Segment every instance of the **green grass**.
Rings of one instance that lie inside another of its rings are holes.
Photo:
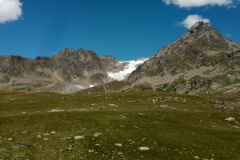
[[[176,70],[177,69],[173,69],[170,73],[172,76],[173,74],[173,76],[178,74]]]
[[[107,83],[102,85],[96,86],[92,88],[90,88],[83,90],[79,91],[79,93],[86,94],[102,93],[113,92],[117,92],[119,91],[124,87],[129,85],[129,83],[124,81],[112,81],[114,82]]]
[[[33,81],[30,83],[13,83],[8,86],[7,87],[7,88],[11,88],[14,91],[22,91],[31,92],[38,91],[47,86],[53,83],[54,82],[48,81]]]
[[[178,159],[183,160],[194,159],[195,155],[202,159],[231,160],[240,159],[240,129],[233,128],[232,126],[239,126],[240,118],[240,113],[238,108],[230,109],[216,102],[213,97],[209,98],[195,96],[156,92],[151,91],[143,92],[89,94],[76,94],[66,95],[54,93],[25,93],[0,91],[0,159],[15,159],[24,160],[28,159],[39,160],[43,159],[47,160],[66,159],[84,159],[88,160],[103,159],[134,159],[147,160],[152,159],[167,160],[173,160]],[[25,143],[31,145],[26,148],[12,148],[17,143]],[[233,123],[223,120],[231,116],[236,119]],[[150,147],[149,151],[141,151],[138,147]],[[84,138],[76,141],[73,136],[84,136]],[[48,112],[54,109],[62,110],[62,112]],[[96,133],[101,133],[102,135],[98,137],[92,136]],[[168,108],[161,108],[160,105],[168,105]],[[115,146],[115,143],[121,143],[122,147]],[[234,99],[239,98],[239,95],[235,95]],[[48,137],[48,141],[43,139]],[[57,133],[50,133],[53,131]]]
[[[161,75],[161,77],[165,76],[165,73],[163,72],[159,75]]]

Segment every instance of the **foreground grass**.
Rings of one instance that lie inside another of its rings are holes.
[[[201,97],[152,92],[113,93],[84,95],[80,94],[64,95],[53,93],[28,93],[6,92],[1,91],[0,96],[0,159],[17,159],[21,160],[32,159],[40,160],[38,159],[53,160],[60,159],[64,160],[75,159],[140,159],[144,160],[155,159],[163,160],[180,159],[186,160],[191,159],[203,159],[228,160],[240,159],[240,131],[239,127],[240,115],[239,109],[235,108],[230,108],[215,101],[210,99]],[[233,117],[236,120],[231,122],[224,120],[229,117]],[[28,144],[28,146],[22,148],[16,143]],[[149,150],[140,150],[139,147],[148,147]]]

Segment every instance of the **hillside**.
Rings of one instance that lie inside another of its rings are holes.
[[[220,95],[205,97],[173,94],[149,91],[149,92],[110,93],[100,94],[70,94],[66,95],[54,93],[25,93],[4,91],[0,91],[0,159],[74,159],[93,160],[97,159],[102,160],[107,159],[139,159],[143,160],[156,159],[180,160],[203,159],[231,160],[240,158],[240,136],[240,128],[239,124],[240,120],[239,107],[234,107],[230,104],[240,99],[233,96],[216,97]]]
[[[180,93],[188,93],[192,94],[214,92],[226,87],[229,87],[230,90],[237,87],[239,92],[240,74],[240,44],[225,38],[208,23],[198,22],[190,28],[187,32],[172,43],[161,49],[153,56],[148,60],[137,68],[134,72],[132,72],[128,78],[128,82],[132,82],[132,87],[124,89],[127,90],[134,90],[134,86],[144,84],[148,84],[153,90],[170,91]]]
[[[0,56],[0,88],[5,90],[20,91],[36,92],[51,91],[65,93],[73,93],[83,89],[92,87],[98,85],[104,84],[116,80],[123,80],[139,65],[143,63],[146,59],[141,59],[134,61],[117,61],[114,57],[105,55],[106,56],[98,56],[95,52],[91,51],[86,51],[82,49],[77,50],[69,49],[64,49],[52,57],[38,57],[35,59],[24,58],[19,56]]]

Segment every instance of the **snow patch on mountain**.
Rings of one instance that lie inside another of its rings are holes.
[[[124,79],[131,73],[135,70],[136,70],[137,67],[142,64],[150,58],[142,58],[140,59],[128,61],[121,61],[118,63],[126,63],[126,65],[123,70],[122,70],[118,72],[108,72],[108,76],[115,80],[116,80],[120,81]]]

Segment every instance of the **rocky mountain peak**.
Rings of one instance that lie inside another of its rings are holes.
[[[223,54],[227,57],[233,57],[229,54],[237,52],[240,48],[240,44],[231,41],[225,38],[215,29],[208,23],[201,22],[197,22],[184,34],[172,43],[162,48],[153,56],[147,61],[143,64],[138,67],[128,78],[128,82],[134,82],[144,77],[148,76],[152,76],[161,75],[165,74],[182,72],[188,68],[193,68],[197,66],[207,65],[211,64],[214,58],[213,56],[223,55]]]
[[[96,53],[91,50],[87,51],[83,49],[81,49],[81,48],[77,50],[65,48],[65,49],[62,50],[52,57],[54,59],[70,58],[80,59],[78,58],[83,59],[91,59],[93,57],[98,57]]]
[[[208,23],[205,23],[201,21],[196,23],[182,36],[183,39],[189,41],[187,42],[194,40],[204,37],[204,38],[208,38],[223,39],[223,38],[219,32],[215,29]]]
[[[215,29],[208,23],[201,22],[197,22],[184,34],[175,41],[167,46],[162,48],[157,52],[156,57],[165,56],[165,55],[174,54],[172,55],[179,54],[183,54],[187,53],[184,51],[191,52],[196,52],[206,50],[212,50],[216,51],[223,50],[231,50],[231,46],[230,46],[228,41]],[[190,51],[187,50],[192,50]]]
[[[188,32],[193,33],[199,32],[202,31],[206,31],[208,29],[213,29],[211,25],[209,23],[205,23],[202,21],[198,21],[200,22],[197,22],[190,28]]]

